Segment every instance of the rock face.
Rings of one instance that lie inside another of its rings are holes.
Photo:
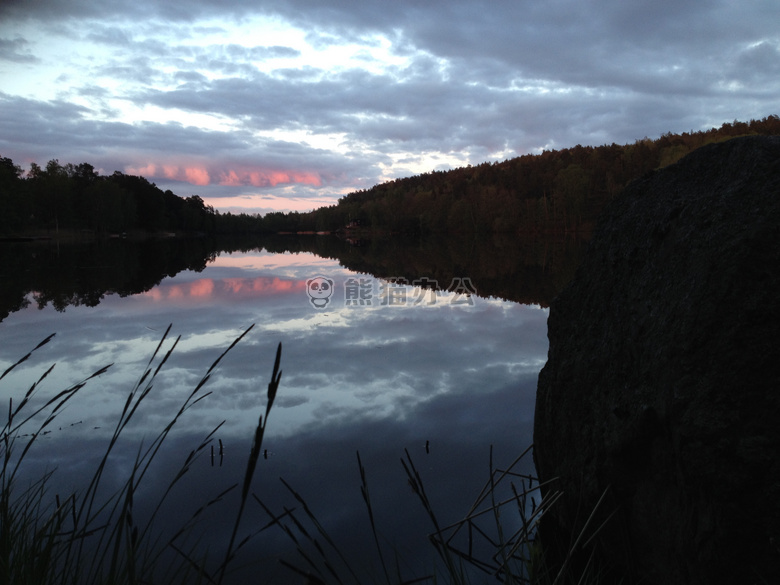
[[[588,535],[611,513],[615,512],[593,542],[600,560],[626,582],[656,584],[780,583],[780,137],[744,137],[700,148],[676,164],[634,182],[607,207],[573,282],[553,301],[548,322],[549,357],[539,377],[535,422],[535,460],[541,480],[556,478],[549,489],[564,493],[542,522],[542,539],[551,554],[565,555],[601,496],[606,494],[587,531]]]

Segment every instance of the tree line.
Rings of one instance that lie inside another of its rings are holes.
[[[335,205],[303,214],[290,214],[277,218],[279,228],[291,231],[328,231],[349,225],[362,229],[396,232],[445,233],[553,233],[587,231],[592,227],[605,204],[633,180],[657,169],[673,164],[692,151],[707,144],[747,135],[780,135],[780,118],[773,115],[759,120],[728,123],[712,130],[677,134],[668,133],[655,140],[644,138],[625,145],[581,146],[526,155],[504,161],[424,174],[392,181],[343,196]]]
[[[3,211],[0,221],[0,234],[22,233],[35,231],[84,230],[99,234],[119,233],[138,229],[152,232],[171,231],[212,231],[215,212],[196,195],[182,198],[168,190],[163,191],[143,177],[124,174],[118,171],[109,176],[100,176],[89,163],[61,165],[58,160],[50,160],[44,169],[34,162],[26,173],[9,158],[0,157],[0,207]]]
[[[780,118],[774,115],[756,121],[727,123],[707,131],[666,134],[655,140],[644,138],[625,145],[580,146],[521,156],[501,162],[479,164],[447,171],[436,171],[384,183],[341,197],[336,204],[305,213],[272,212],[265,215],[220,213],[196,195],[181,197],[168,190],[163,191],[143,177],[118,172],[101,177],[89,163],[61,165],[58,160],[50,160],[44,169],[34,163],[27,172],[8,158],[0,156],[0,236],[42,230],[85,230],[99,235],[132,231],[222,233],[244,234],[282,232],[335,231],[344,228],[377,232],[434,233],[551,233],[588,231],[604,205],[633,179],[673,163],[702,145],[745,135],[780,135]]]

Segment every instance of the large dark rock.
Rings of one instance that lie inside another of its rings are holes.
[[[542,522],[542,539],[551,555],[561,559],[605,492],[588,534],[611,513],[615,513],[592,543],[601,562],[629,582],[655,584],[780,583],[780,164],[780,137],[745,137],[703,147],[677,163],[634,182],[607,207],[573,283],[553,301],[548,322],[549,357],[539,377],[535,422],[535,460],[541,480],[556,478],[550,488],[564,493]]]

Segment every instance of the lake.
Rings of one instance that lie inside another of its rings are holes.
[[[0,381],[0,399],[15,404],[52,364],[57,365],[41,383],[31,408],[110,363],[109,370],[86,383],[33,444],[24,462],[22,483],[56,468],[45,499],[83,489],[105,450],[129,395],[163,339],[152,369],[174,348],[111,454],[104,480],[106,495],[128,478],[137,454],[163,430],[218,357],[251,326],[251,330],[222,359],[196,397],[210,393],[179,417],[135,496],[138,517],[147,516],[188,455],[218,427],[156,517],[157,531],[171,532],[230,485],[242,482],[255,427],[266,406],[266,392],[278,343],[282,343],[280,389],[271,410],[239,537],[253,536],[237,555],[231,582],[297,582],[298,577],[279,558],[303,571],[312,571],[289,536],[271,519],[258,500],[277,516],[292,508],[318,534],[293,490],[300,495],[358,575],[378,578],[382,570],[362,492],[357,453],[363,466],[383,556],[406,581],[432,574],[438,559],[426,536],[435,530],[400,461],[415,466],[441,527],[463,520],[495,469],[507,469],[531,443],[537,375],[547,357],[546,321],[550,299],[570,279],[583,247],[576,242],[521,242],[505,238],[421,242],[398,239],[372,241],[286,236],[261,241],[220,243],[205,240],[124,241],[6,244],[1,247],[0,371],[4,371],[53,332],[56,336]],[[208,508],[186,538],[222,556],[236,516],[238,489]],[[512,466],[516,488],[534,471],[530,453]],[[326,553],[346,583],[353,577],[334,550]],[[287,518],[305,553],[316,561],[317,551]],[[17,434],[22,446],[36,428],[33,420]],[[508,512],[503,520],[510,531],[520,525]]]

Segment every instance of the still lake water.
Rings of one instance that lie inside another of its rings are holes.
[[[0,372],[53,332],[56,337],[0,382],[0,400],[18,402],[26,389],[53,363],[57,365],[38,390],[42,401],[108,364],[115,364],[104,374],[88,382],[29,453],[25,468],[31,476],[56,467],[52,491],[79,489],[105,448],[128,394],[138,380],[168,326],[172,325],[164,350],[181,338],[112,457],[109,483],[123,481],[142,442],[148,443],[163,429],[218,356],[253,323],[253,329],[224,358],[201,393],[212,392],[181,417],[159,457],[137,507],[152,506],[156,486],[167,485],[189,452],[215,427],[225,421],[215,434],[215,458],[205,451],[158,519],[162,526],[176,526],[225,488],[242,480],[252,434],[265,405],[265,396],[277,344],[282,342],[282,382],[271,414],[252,490],[275,514],[299,505],[280,478],[297,490],[357,570],[378,574],[379,566],[361,493],[357,451],[365,468],[379,532],[391,559],[397,551],[405,579],[430,574],[436,555],[425,539],[433,529],[399,462],[409,450],[442,525],[461,520],[489,477],[491,446],[494,468],[509,465],[531,442],[537,376],[547,357],[546,303],[525,304],[484,294],[480,283],[495,283],[496,274],[459,272],[375,275],[346,268],[351,263],[306,252],[273,253],[262,248],[210,254],[204,266],[181,270],[134,294],[107,286],[93,301],[55,307],[34,290],[24,291],[25,302],[0,322]],[[248,575],[259,582],[297,582],[295,574],[279,565],[279,557],[305,569],[290,540],[275,526],[256,535],[242,551],[238,565],[253,564],[235,576],[237,582]],[[219,556],[235,517],[235,501],[228,498],[194,530]],[[261,529],[270,517],[251,499],[240,536]],[[516,466],[517,473],[534,473],[530,455]],[[328,291],[314,293],[306,281],[328,282]]]

